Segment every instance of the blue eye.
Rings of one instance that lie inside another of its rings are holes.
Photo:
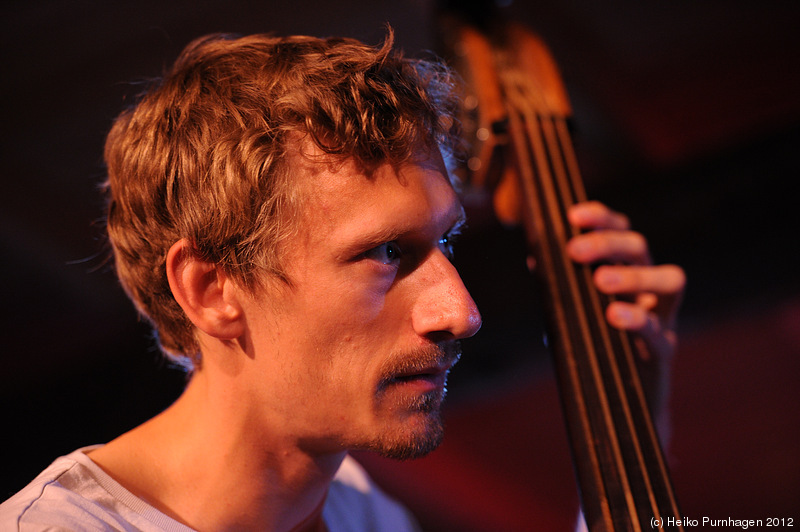
[[[454,246],[456,238],[455,239],[456,235],[452,233],[448,233],[439,239],[438,243],[439,247],[443,253],[447,258],[452,260],[454,255]]]
[[[382,244],[365,252],[364,257],[375,260],[385,265],[390,265],[396,263],[400,259],[402,252],[398,244],[394,241],[390,241]]]

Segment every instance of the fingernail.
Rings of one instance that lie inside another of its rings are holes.
[[[617,319],[621,325],[627,325],[631,323],[632,319],[632,313],[629,309],[625,308],[618,308],[614,310]]]
[[[580,222],[580,213],[574,204],[568,209],[567,213],[567,217],[569,222],[574,225],[578,225]]]
[[[568,252],[575,258],[581,258],[585,256],[589,253],[590,249],[589,243],[582,240],[572,240],[568,242]]]
[[[620,285],[621,281],[621,276],[616,271],[603,270],[598,271],[598,281],[607,288],[614,288]]]

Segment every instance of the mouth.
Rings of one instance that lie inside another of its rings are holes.
[[[391,373],[384,381],[385,386],[395,386],[409,389],[419,393],[428,393],[439,390],[446,391],[447,379],[451,369],[459,361],[460,353],[456,350],[448,350],[436,349],[433,356],[423,357],[407,362],[404,366]]]
[[[419,379],[431,381],[438,381],[446,378],[455,362],[447,364],[442,364],[424,368],[405,371],[395,375],[390,378],[390,382],[407,382]]]

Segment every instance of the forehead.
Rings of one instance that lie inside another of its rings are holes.
[[[367,173],[352,160],[337,162],[325,161],[315,157],[300,157],[304,160],[296,167],[295,177],[302,206],[299,230],[310,238],[321,235],[345,242],[366,233],[375,233],[378,240],[382,230],[387,240],[395,233],[399,236],[408,233],[425,237],[429,231],[432,236],[440,235],[463,217],[463,210],[450,181],[440,154],[421,150],[411,162],[398,166],[384,164]]]

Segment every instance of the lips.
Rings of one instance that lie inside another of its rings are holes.
[[[433,367],[423,368],[419,370],[403,372],[392,377],[390,380],[397,382],[407,382],[416,379],[421,379],[431,381],[438,381],[446,378],[455,361],[451,363],[438,365]]]
[[[390,366],[384,373],[385,377],[382,381],[383,387],[408,385],[417,387],[421,393],[439,388],[443,388],[446,384],[448,375],[453,366],[459,361],[460,354],[456,346],[434,346],[429,348],[425,348],[395,359],[395,363]]]

